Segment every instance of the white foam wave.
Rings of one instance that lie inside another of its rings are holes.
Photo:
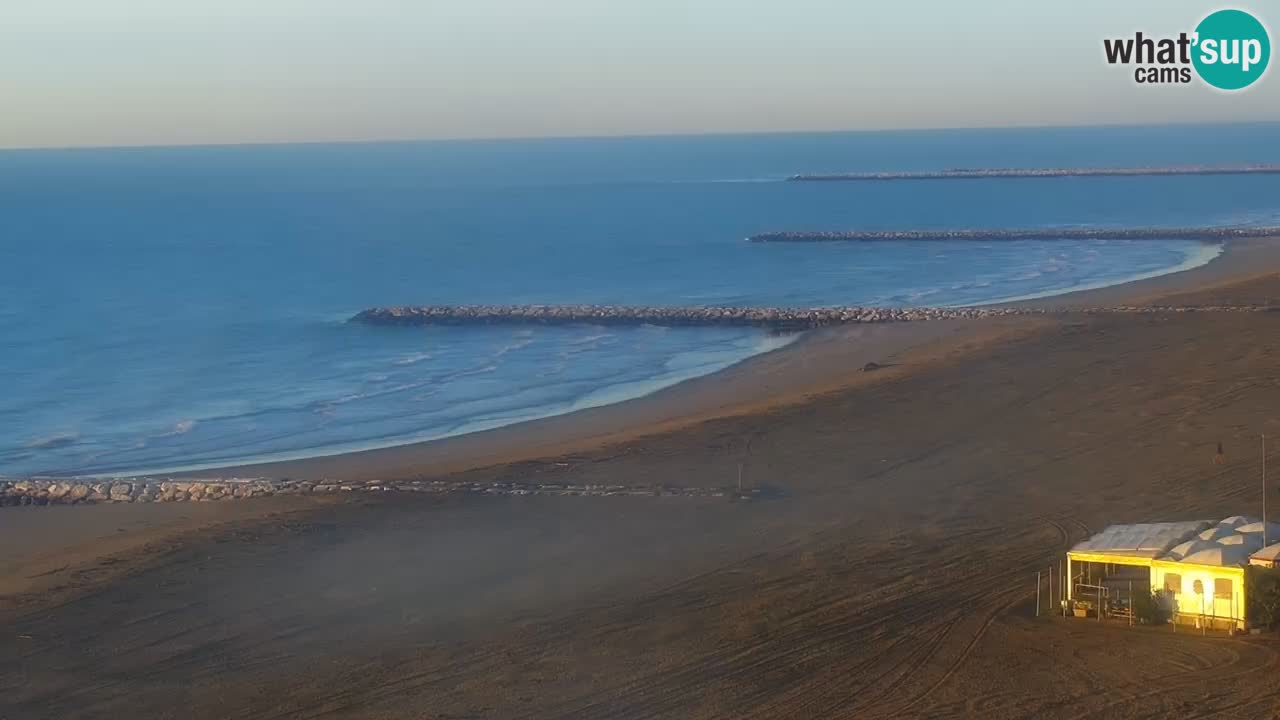
[[[67,433],[60,433],[32,439],[25,443],[23,447],[27,449],[53,449],[66,446],[76,442],[81,438],[78,432],[69,432]]]
[[[1068,293],[1097,289],[1182,272],[1206,265],[1221,255],[1224,250],[1224,244],[1202,243],[1197,242],[1185,254],[1182,262],[1173,266],[1136,274],[1103,279],[1072,286],[1019,295],[998,298],[975,303],[957,303],[952,305],[974,305],[978,306],[1040,299]]]
[[[430,360],[434,357],[432,353],[428,352],[420,352],[401,357],[393,361],[393,364],[402,366],[416,364],[421,362]]]

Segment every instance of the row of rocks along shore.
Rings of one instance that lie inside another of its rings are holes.
[[[473,482],[429,481],[342,483],[323,481],[256,479],[181,480],[152,478],[102,479],[0,479],[0,506],[59,505],[114,503],[209,502],[291,495],[412,493],[529,496],[545,495],[562,496],[727,497],[749,499],[762,496],[762,489],[738,490],[715,487],[580,485],[548,483],[500,482],[477,483]]]
[[[1280,306],[1123,306],[1058,310],[1043,308],[997,307],[959,308],[829,308],[823,309],[585,306],[498,306],[428,306],[375,308],[361,312],[352,321],[394,325],[520,323],[622,325],[747,325],[783,330],[797,330],[851,323],[873,323],[1051,314],[1234,312],[1280,312]],[[723,487],[584,485],[513,482],[470,483],[439,480],[349,483],[269,478],[200,480],[144,477],[108,479],[38,477],[26,479],[0,478],[0,506],[112,503],[203,502],[289,495],[320,495],[338,493],[413,493],[498,495],[735,497],[743,500],[761,496],[762,489],[739,491]]]
[[[894,241],[1002,241],[1025,240],[1190,240],[1208,242],[1216,242],[1238,239],[1280,237],[1280,227],[1270,226],[1205,227],[1159,228],[1094,228],[1084,227],[1062,228],[916,230],[782,231],[760,233],[746,238],[751,242],[871,242]]]
[[[977,169],[961,168],[933,171],[883,172],[860,172],[817,174],[799,174],[788,177],[788,181],[810,182],[831,181],[877,181],[955,179],[1028,178],[1091,177],[1136,177],[1151,176],[1280,174],[1280,165],[1257,164],[1234,166],[1193,166],[1114,168],[1007,168]]]
[[[399,306],[366,309],[353,317],[350,321],[389,326],[520,324],[560,325],[583,324],[606,326],[710,326],[757,327],[780,331],[794,331],[849,324],[992,318],[996,317],[1072,313],[1254,312],[1272,310],[1271,306],[1125,306],[1066,309],[1023,307],[888,308],[880,307],[790,308],[732,307],[654,307],[599,305],[463,305],[459,306]]]

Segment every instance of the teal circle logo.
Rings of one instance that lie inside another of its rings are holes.
[[[1215,88],[1231,91],[1246,88],[1255,82],[1265,73],[1270,57],[1270,45],[1268,33],[1262,23],[1249,13],[1234,9],[1223,9],[1206,16],[1196,28],[1195,48],[1192,60],[1196,71],[1204,81]]]

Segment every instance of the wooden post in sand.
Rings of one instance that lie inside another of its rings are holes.
[[[1036,617],[1040,617],[1041,591],[1041,572],[1037,570],[1036,577]]]
[[[1129,581],[1129,625],[1132,626],[1134,618],[1134,606],[1133,585],[1132,581]]]
[[[1065,618],[1067,615],[1067,602],[1070,598],[1070,590],[1068,585],[1070,564],[1068,560],[1059,560],[1059,569],[1060,581],[1059,586],[1060,604],[1062,608],[1062,613]]]

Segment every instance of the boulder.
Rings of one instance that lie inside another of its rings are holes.
[[[109,499],[114,502],[128,502],[132,500],[131,494],[132,490],[132,484],[127,482],[118,482],[111,485],[108,494]]]

